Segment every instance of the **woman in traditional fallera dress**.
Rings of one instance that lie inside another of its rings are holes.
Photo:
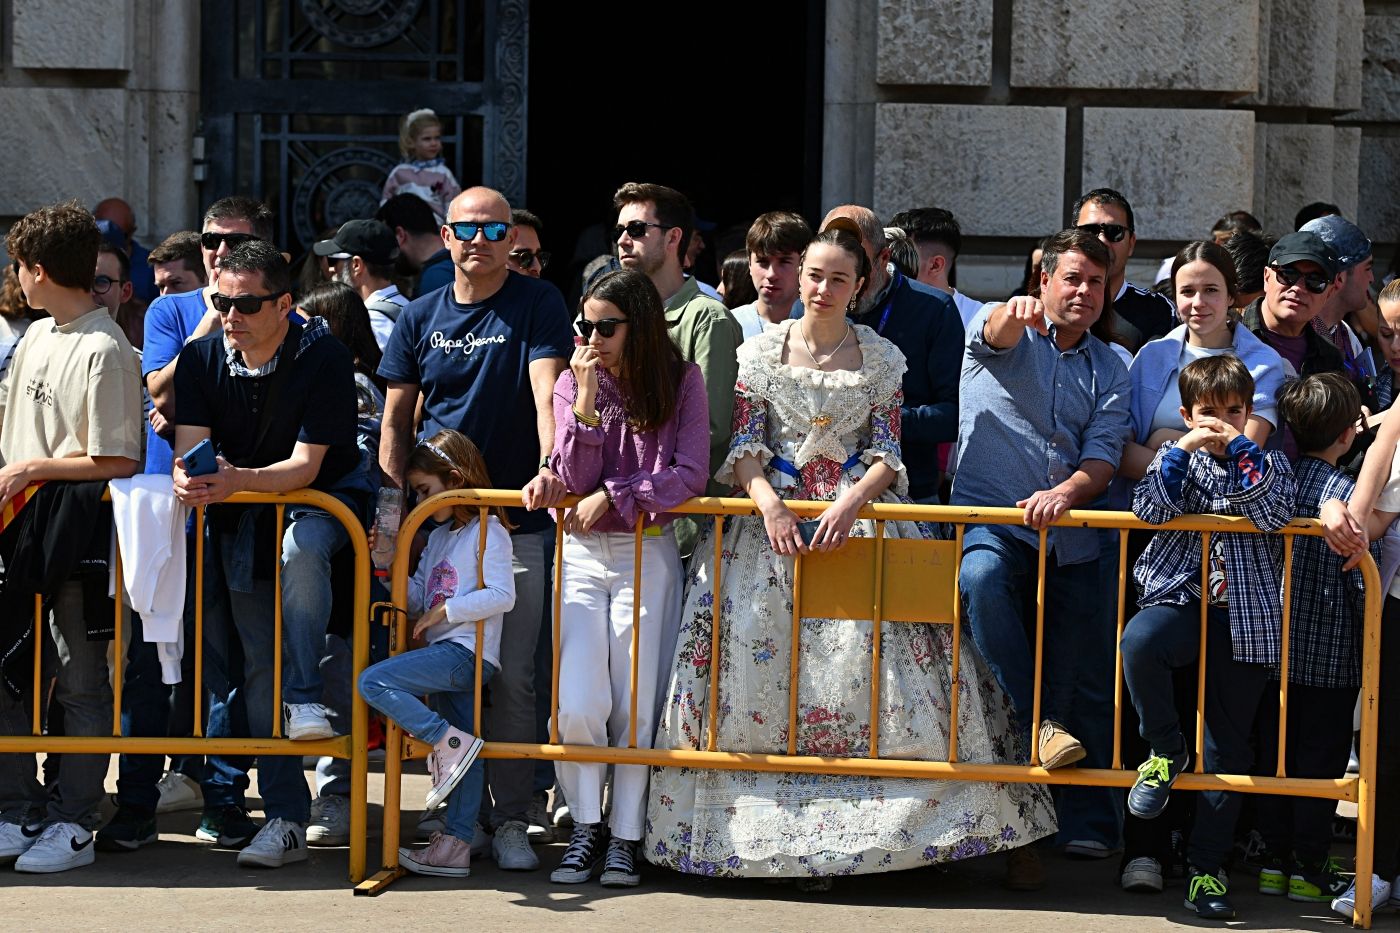
[[[874,536],[873,522],[854,518],[867,501],[909,502],[899,439],[904,355],[872,329],[846,323],[846,311],[867,279],[868,259],[853,225],[825,231],[804,252],[800,277],[805,316],[776,325],[740,347],[732,448],[716,478],[743,488],[762,513],[725,522],[721,574],[718,749],[780,754],[787,750],[794,557],[803,541],[785,499],[832,500],[811,542],[812,550],[834,550],[850,536]],[[656,768],[651,781],[645,851],[650,862],[693,874],[806,879],[806,886],[826,886],[832,876],[912,868],[1014,848],[1055,832],[1053,809],[1043,786],[685,768]],[[804,618],[800,651],[797,755],[862,756],[869,754],[872,622]],[[947,760],[952,633],[948,625],[889,623],[882,625],[879,753],[882,758]],[[707,746],[713,607],[713,529],[697,546],[656,748],[702,749]],[[959,759],[968,762],[1016,761],[1006,700],[967,637],[961,640]],[[924,524],[892,521],[884,525],[887,538],[930,537]]]

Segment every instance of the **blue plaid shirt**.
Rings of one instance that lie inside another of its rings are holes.
[[[1332,552],[1322,538],[1298,536],[1294,540],[1291,584],[1289,666],[1289,683],[1328,688],[1355,688],[1360,686],[1360,665],[1365,599],[1363,578],[1359,570],[1341,571],[1343,560]],[[1302,518],[1319,518],[1322,504],[1332,498],[1349,502],[1356,484],[1338,468],[1319,459],[1303,455],[1293,467],[1296,483],[1296,516]],[[1380,563],[1380,543],[1371,543],[1372,556]]]
[[[1294,516],[1295,480],[1285,455],[1277,451],[1263,452],[1243,434],[1230,442],[1223,459],[1204,452],[1186,453],[1170,443],[1163,446],[1134,490],[1133,511],[1140,520],[1158,525],[1187,514],[1220,514],[1246,517],[1263,531],[1275,531],[1286,526]],[[1228,612],[1235,661],[1276,665],[1280,658],[1282,595],[1282,539],[1278,536],[1243,533],[1220,533],[1228,592]],[[1134,578],[1140,590],[1139,605],[1184,604],[1200,598],[1201,544],[1199,532],[1163,531],[1156,534],[1135,565]]]

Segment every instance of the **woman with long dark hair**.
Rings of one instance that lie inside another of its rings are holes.
[[[352,287],[339,281],[322,283],[305,294],[299,302],[299,307],[307,318],[319,316],[325,320],[332,334],[351,351],[356,373],[356,381],[363,393],[367,390],[375,399],[377,412],[382,412],[386,382],[376,374],[383,354],[374,336],[368,312],[363,301]]]
[[[556,435],[550,466],[572,493],[584,496],[565,518],[558,723],[560,741],[566,744],[625,745],[634,726],[637,747],[650,747],[655,730],[656,696],[663,657],[668,661],[678,626],[682,585],[681,563],[667,510],[704,491],[708,476],[709,414],[700,368],[683,360],[668,335],[661,298],[647,275],[625,268],[599,277],[583,295],[576,327],[580,336],[569,368],[557,379],[554,396]],[[602,802],[605,764],[559,762],[555,768],[575,823],[571,842],[550,880],[560,883],[585,883],[601,863],[604,886],[638,885],[637,848],[644,832],[648,768],[635,765],[615,766],[610,827],[603,827]],[[630,715],[634,600],[640,604],[635,724]],[[643,523],[641,593],[634,592],[634,530]]]

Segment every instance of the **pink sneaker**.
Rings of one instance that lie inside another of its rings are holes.
[[[434,833],[428,846],[424,848],[399,848],[399,863],[409,872],[422,875],[449,877],[467,877],[470,873],[470,844],[445,833]]]
[[[476,759],[483,745],[483,740],[450,726],[448,731],[434,746],[428,758],[428,769],[433,785],[426,799],[426,810],[431,810],[448,797]]]

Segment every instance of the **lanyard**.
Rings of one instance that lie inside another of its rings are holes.
[[[893,301],[896,290],[903,284],[904,274],[895,266],[892,277],[886,292],[886,297],[878,323],[875,328],[876,333],[883,336],[883,331],[892,310]]]

